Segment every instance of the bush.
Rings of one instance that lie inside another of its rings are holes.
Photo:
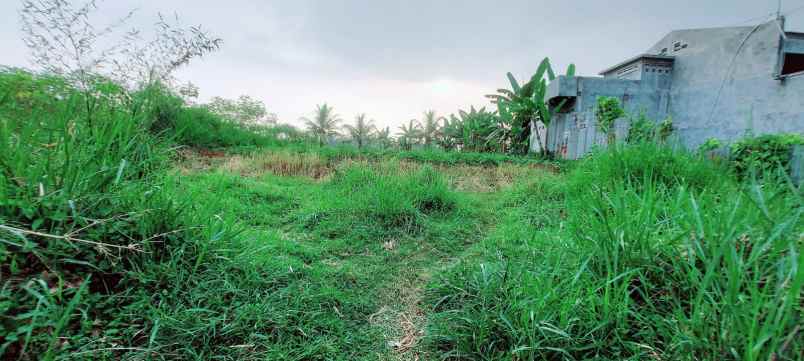
[[[739,140],[731,145],[732,157],[736,171],[741,176],[745,176],[752,170],[761,175],[765,172],[780,168],[789,173],[792,153],[792,147],[796,145],[804,145],[804,136],[793,133],[785,134],[771,134],[754,137],[747,137]]]
[[[297,134],[293,133],[291,128],[285,127],[280,127],[274,130],[270,127],[258,125],[243,125],[232,120],[228,120],[202,106],[186,106],[181,98],[162,86],[156,85],[136,93],[133,97],[149,106],[149,121],[148,126],[151,133],[163,137],[181,145],[200,148],[249,147],[264,146],[282,144],[293,139]],[[278,139],[279,134],[284,134],[285,139]]]
[[[615,97],[601,96],[597,98],[597,103],[595,111],[598,126],[604,134],[611,134],[612,128],[616,120],[626,115],[625,111],[621,108],[620,100]]]
[[[722,147],[722,144],[719,139],[715,138],[709,138],[703,143],[699,146],[698,151],[698,152],[703,153],[711,152],[712,151],[716,150],[721,147]]]

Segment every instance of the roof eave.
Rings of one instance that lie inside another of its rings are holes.
[[[668,56],[649,54],[640,54],[627,60],[617,64],[604,70],[599,73],[599,75],[604,75],[618,69],[640,60],[645,59],[652,59],[674,61],[676,57],[672,56]]]

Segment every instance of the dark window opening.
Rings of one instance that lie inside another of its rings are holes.
[[[785,53],[783,65],[781,73],[782,76],[787,75],[804,72],[804,54]]]

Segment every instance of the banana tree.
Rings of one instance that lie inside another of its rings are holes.
[[[478,110],[473,107],[471,107],[469,112],[461,111],[459,113],[463,121],[464,139],[463,141],[468,149],[478,151],[492,151],[495,147],[488,140],[489,135],[495,130],[495,125],[498,118],[493,112],[487,111],[484,106]]]
[[[556,78],[548,57],[544,58],[540,64],[536,72],[527,83],[521,85],[511,73],[506,74],[512,89],[498,89],[496,94],[487,95],[493,104],[497,104],[499,119],[495,133],[490,135],[490,140],[499,141],[503,145],[510,145],[514,152],[526,152],[528,148],[528,141],[530,137],[531,122],[540,121],[547,127],[557,111],[563,107],[563,103],[553,106],[547,104],[545,98],[548,84]],[[570,77],[574,76],[575,67],[572,63],[567,69],[566,76]],[[547,153],[543,142],[539,139],[540,147],[543,153]]]

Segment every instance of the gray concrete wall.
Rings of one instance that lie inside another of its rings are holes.
[[[554,81],[548,92],[548,97],[574,97],[575,101],[569,112],[558,114],[547,129],[547,149],[565,159],[576,159],[582,157],[597,146],[604,146],[607,142],[607,137],[598,127],[595,113],[598,97],[605,96],[618,98],[623,108],[630,114],[637,115],[643,112],[651,119],[663,120],[668,115],[670,83],[670,74],[646,73],[640,75],[640,80],[618,79],[595,77],[579,77],[569,78],[561,77]],[[623,140],[627,135],[630,121],[626,119],[620,119],[615,124],[614,129],[617,139]]]
[[[676,56],[670,93],[669,112],[673,118],[679,139],[687,147],[693,149],[712,137],[728,142],[743,136],[748,131],[758,134],[784,132],[804,133],[804,76],[791,77],[783,81],[777,80],[781,34],[778,26],[774,21],[757,27],[686,30],[672,32],[650,49],[648,53],[658,53],[665,48],[671,49],[668,55]],[[676,52],[672,50],[675,41],[679,41],[689,46]],[[738,50],[744,41],[742,49]]]

